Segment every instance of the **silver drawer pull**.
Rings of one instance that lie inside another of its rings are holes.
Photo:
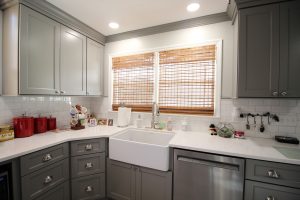
[[[91,186],[87,186],[85,190],[87,192],[92,192],[93,191],[93,187]]]
[[[85,150],[88,151],[92,150],[93,148],[94,147],[90,144],[88,144],[85,146]]]
[[[53,179],[52,176],[47,176],[44,181],[44,184],[48,184],[48,183],[52,182]]]
[[[277,179],[279,178],[279,174],[274,170],[269,170],[267,173],[269,177]]]
[[[276,199],[272,196],[268,196],[268,198],[267,196],[265,200],[274,200]]]
[[[46,162],[51,160],[52,158],[51,154],[47,154],[43,157],[43,161]]]
[[[85,168],[88,169],[93,167],[93,165],[90,161],[89,163],[86,163]]]

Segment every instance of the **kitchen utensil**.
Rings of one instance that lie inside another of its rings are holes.
[[[47,128],[50,132],[50,130],[55,130],[56,128],[56,118],[51,116],[48,118],[47,119]]]
[[[249,113],[247,116],[247,120],[246,129],[249,130],[250,130],[249,117]]]
[[[265,131],[265,127],[263,121],[263,115],[259,116],[261,117],[261,121],[260,130],[261,133]]]
[[[34,133],[42,133],[47,132],[47,118],[45,117],[36,117],[38,118],[34,118]]]
[[[13,118],[13,125],[16,139],[17,138],[28,137],[33,135],[34,131],[34,119],[33,117],[23,116],[21,117],[17,117]]]

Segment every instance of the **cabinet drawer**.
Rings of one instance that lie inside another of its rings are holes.
[[[105,150],[105,139],[89,139],[91,140],[87,140],[75,141],[71,143],[71,154],[72,156],[89,154],[93,153],[97,153],[104,152]]]
[[[103,173],[99,174],[82,177],[72,180],[72,200],[83,200],[100,199],[105,197],[105,175],[106,174]]]
[[[270,183],[298,188],[300,188],[300,166],[278,163],[262,161],[247,159],[246,164],[246,179],[255,180],[263,182]]]
[[[23,177],[21,182],[22,184],[22,192],[23,200],[28,200],[33,199],[55,187],[69,179],[69,159],[65,159],[63,160],[58,162],[41,169]]]
[[[35,152],[21,157],[20,161],[21,163],[21,175],[23,176],[37,170],[49,165],[66,158],[69,156],[69,152],[68,143],[63,143],[65,144],[56,145],[56,146],[41,150],[42,151]]]
[[[94,174],[97,173],[105,172],[105,153],[103,152],[104,153],[99,153],[87,155],[78,156],[74,157],[71,158],[71,171],[72,177],[76,177]]]
[[[300,189],[296,189],[280,186],[252,181],[250,181],[246,180],[245,187],[245,200],[299,200],[300,198]]]
[[[45,193],[39,197],[34,200],[68,200],[70,199],[70,195],[69,182],[64,182],[64,183],[59,185]]]

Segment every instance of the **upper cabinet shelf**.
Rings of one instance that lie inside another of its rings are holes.
[[[3,40],[5,41],[4,46],[9,47],[10,52],[4,55],[3,66],[3,95],[78,95],[82,96],[89,95],[102,95],[101,75],[103,66],[103,45],[88,38],[84,35],[65,26],[36,11],[21,4],[17,4],[4,10],[4,29]],[[10,32],[19,32],[19,36]],[[13,59],[19,61],[14,63]],[[14,23],[13,19],[18,21]]]
[[[300,14],[300,1],[296,0],[281,3],[277,3],[249,8],[240,9],[238,15],[239,26],[238,59],[238,97],[271,97],[275,98],[294,97],[300,97],[300,86],[298,77],[300,73],[300,28],[299,24]]]

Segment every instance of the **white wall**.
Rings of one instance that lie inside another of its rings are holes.
[[[102,110],[106,110],[110,109],[110,105],[109,100],[111,97],[111,84],[111,75],[109,72],[109,57],[110,55],[131,53],[150,50],[159,48],[164,47],[176,46],[193,44],[198,43],[204,43],[210,41],[222,39],[223,41],[223,54],[222,77],[222,91],[221,89],[222,98],[232,98],[234,94],[233,91],[233,33],[233,27],[230,21],[224,22],[215,24],[185,29],[169,32],[147,36],[125,40],[110,43],[106,44],[105,48],[104,65],[104,94],[109,97],[103,99],[102,106]]]
[[[106,44],[105,49],[105,74],[106,74],[104,82],[104,91],[105,95],[110,95],[110,91],[108,89],[110,86],[106,84],[109,83],[111,77],[108,73],[109,63],[109,55],[115,54],[135,52],[141,51],[145,51],[157,48],[164,47],[189,44],[202,43],[213,40],[222,39],[223,41],[223,66],[222,75],[223,83],[227,83],[222,85],[222,98],[231,98],[233,95],[233,89],[232,91],[233,84],[232,80],[233,76],[233,27],[230,21],[220,23],[192,28],[180,30],[158,34],[147,36],[137,38],[114,42]]]

